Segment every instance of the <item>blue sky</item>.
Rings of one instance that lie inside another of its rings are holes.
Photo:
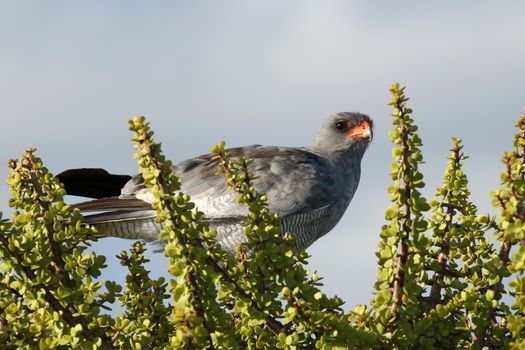
[[[488,192],[498,187],[502,152],[510,148],[515,124],[525,100],[525,32],[523,28],[524,3],[520,1],[446,1],[438,2],[422,1],[267,1],[155,1],[101,1],[77,2],[1,1],[0,6],[0,80],[2,135],[0,139],[0,159],[5,165],[8,159],[18,157],[26,147],[34,145],[52,173],[75,167],[102,167],[116,173],[137,173],[126,120],[139,114],[147,115],[167,157],[176,162],[207,152],[208,147],[223,139],[231,146],[254,144],[302,146],[308,144],[326,116],[338,111],[359,111],[371,115],[376,125],[375,139],[364,159],[361,183],[352,204],[338,226],[310,248],[310,268],[325,277],[325,292],[341,296],[350,306],[369,301],[376,271],[375,249],[388,200],[390,145],[387,134],[391,127],[388,86],[397,80],[406,86],[424,144],[426,196],[431,198],[443,174],[451,136],[464,138],[472,198],[483,212],[492,212]],[[129,245],[128,241],[107,238],[93,247],[109,257],[105,278],[123,281],[124,272],[112,257]],[[161,275],[166,263],[161,255],[151,256],[154,275]],[[0,210],[9,215],[7,186],[0,186]]]

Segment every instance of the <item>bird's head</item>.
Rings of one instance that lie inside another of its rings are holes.
[[[327,155],[327,156],[344,153],[350,153],[362,157],[368,145],[372,141],[373,135],[373,121],[367,115],[355,112],[341,112],[329,117],[318,132],[311,147],[315,151]]]

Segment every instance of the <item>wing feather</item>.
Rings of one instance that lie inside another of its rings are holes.
[[[257,191],[266,194],[269,199],[268,203],[271,210],[285,216],[311,209],[321,208],[334,202],[339,194],[327,190],[326,183],[334,182],[331,166],[325,159],[305,149],[284,147],[265,147],[258,145],[252,146],[229,149],[228,151],[233,158],[246,157],[253,160],[250,170],[255,177],[254,183]],[[223,176],[216,174],[218,163],[209,153],[177,164],[173,169],[175,174],[182,179],[181,191],[190,196],[199,210],[203,211],[209,219],[232,218],[245,217],[248,213],[247,209],[236,201],[239,195],[228,189]],[[147,198],[148,190],[145,186],[141,175],[136,175],[125,185],[119,198],[124,199]]]

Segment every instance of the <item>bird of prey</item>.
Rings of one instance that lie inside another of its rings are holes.
[[[354,112],[341,112],[329,117],[317,133],[311,145],[299,148],[255,145],[227,150],[233,158],[244,156],[253,160],[249,170],[255,177],[254,184],[257,192],[267,194],[269,211],[281,215],[281,230],[295,235],[297,248],[303,250],[332,229],[339,221],[355,194],[360,178],[362,158],[373,136],[373,122],[367,115]],[[152,197],[141,176],[113,175],[102,169],[71,169],[57,175],[64,185],[68,194],[97,199],[75,205],[84,213],[95,211],[99,213],[85,216],[85,223],[95,225],[100,235],[158,242],[161,227],[155,220],[155,212],[150,205]],[[174,174],[182,179],[181,192],[189,196],[199,210],[203,212],[211,227],[216,229],[218,243],[228,252],[235,253],[237,246],[246,240],[243,223],[248,214],[247,208],[237,202],[238,195],[227,187],[224,177],[215,175],[218,163],[210,153],[178,163],[173,168]]]

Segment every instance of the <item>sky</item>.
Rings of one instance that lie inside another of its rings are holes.
[[[230,147],[253,144],[307,146],[326,117],[339,111],[360,111],[375,119],[375,138],[363,160],[361,182],[352,203],[337,227],[307,250],[311,256],[308,268],[323,277],[325,293],[342,297],[348,309],[371,299],[377,266],[375,253],[389,200],[387,192],[391,159],[389,86],[397,81],[405,86],[424,145],[422,149],[426,163],[422,167],[427,185],[422,194],[431,199],[441,181],[452,136],[463,138],[468,159],[465,164],[473,199],[481,213],[495,213],[488,194],[499,186],[502,152],[511,149],[515,123],[525,103],[525,32],[523,25],[524,1],[326,1],[300,0],[282,1],[102,1],[76,2],[61,0],[51,2],[2,0],[0,4],[0,116],[3,131],[0,140],[0,163],[7,175],[7,159],[20,157],[26,147],[35,146],[48,169],[55,174],[69,168],[101,167],[118,174],[138,173],[126,121],[136,115],[146,115],[166,156],[175,163],[207,152],[209,147],[224,139]],[[103,277],[123,283],[126,272],[114,257],[133,242],[116,239],[104,239],[93,245],[94,250],[109,257]],[[148,254],[153,277],[166,276],[167,261],[162,254]],[[7,184],[0,182],[0,211],[9,216]]]

